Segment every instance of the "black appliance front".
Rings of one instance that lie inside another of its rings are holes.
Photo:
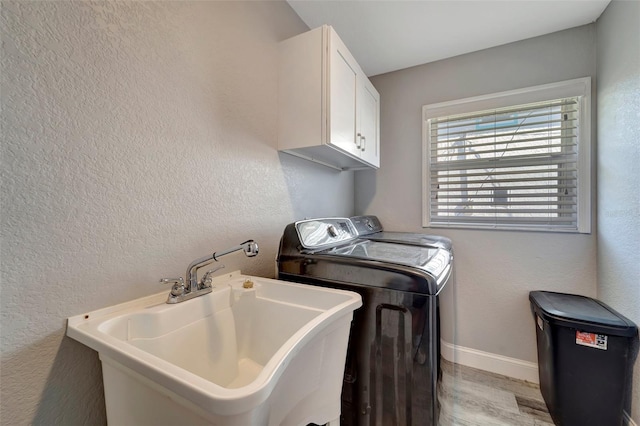
[[[277,261],[279,279],[354,291],[363,297],[363,306],[355,312],[349,342],[342,394],[342,411],[341,420],[343,425],[410,425],[433,426],[438,425],[439,409],[436,392],[439,369],[439,311],[437,294],[446,282],[450,268],[440,269],[440,276],[430,276],[426,271],[434,267],[415,268],[405,265],[385,263],[378,257],[368,259],[360,253],[359,240],[341,236],[336,247],[327,247],[327,238],[322,238],[323,250],[305,249],[295,225],[291,224],[285,230],[281,243]],[[443,253],[423,258],[426,263],[432,258],[442,260]],[[394,251],[395,244],[388,244],[388,250]],[[315,230],[310,233],[316,236],[321,233]],[[353,258],[348,253],[355,253]]]

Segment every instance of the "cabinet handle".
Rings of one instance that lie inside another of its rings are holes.
[[[364,152],[366,148],[366,137],[362,136],[362,142],[363,142],[361,150]]]
[[[357,133],[357,136],[355,141],[354,142],[356,145],[357,149],[361,149],[361,137],[362,139],[361,133]]]

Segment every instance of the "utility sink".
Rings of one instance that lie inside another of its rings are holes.
[[[323,424],[338,420],[340,413],[340,397],[350,325],[354,310],[362,305],[360,296],[355,293],[244,275],[237,271],[214,279],[211,293],[177,304],[166,304],[167,292],[69,318],[67,335],[99,352],[102,364],[108,422],[115,425],[132,424],[305,425],[309,423]]]

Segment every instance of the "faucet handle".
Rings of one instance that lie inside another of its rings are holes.
[[[181,277],[177,278],[163,278],[158,281],[162,284],[172,284],[177,283],[184,284],[184,279]]]
[[[184,281],[182,277],[178,277],[180,278],[164,278],[160,280],[160,283],[165,284],[173,284],[171,291],[171,295],[175,296],[179,296],[185,293],[185,286]]]
[[[211,287],[212,283],[212,279],[211,275],[221,269],[225,267],[225,265],[221,265],[217,267],[206,272],[203,276],[199,286],[201,288],[206,288]]]

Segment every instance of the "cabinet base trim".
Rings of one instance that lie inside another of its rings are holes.
[[[350,167],[339,167],[334,165],[300,153],[296,151],[292,150],[281,150],[280,152],[286,153],[290,155],[310,161],[330,168],[339,171],[348,171],[367,170],[371,170],[371,167],[366,166]]]

